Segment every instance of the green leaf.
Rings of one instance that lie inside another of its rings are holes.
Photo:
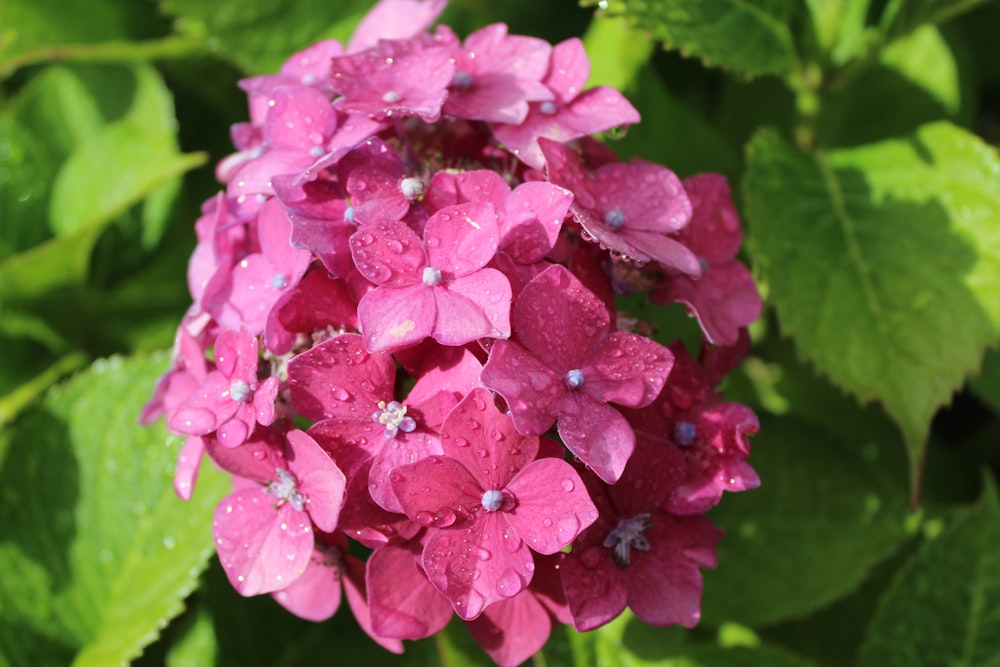
[[[958,517],[936,537],[924,545],[900,572],[885,596],[872,622],[860,662],[860,667],[914,667],[948,665],[955,667],[975,667],[1000,664],[1000,551],[1000,516],[995,487],[991,485],[982,506]]]
[[[751,3],[740,0],[664,0],[657,2],[642,0],[611,0],[607,5],[607,14],[625,16],[648,31],[668,49],[678,50],[684,55],[700,58],[706,65],[721,67],[749,77],[767,74],[787,74],[795,68],[798,59],[788,24],[797,6],[788,0],[769,0]]]
[[[849,2],[842,0],[806,0],[812,22],[814,37],[821,56],[835,65],[842,65],[860,53],[869,37],[866,27],[866,19],[870,4],[869,0],[853,0]]]
[[[0,235],[0,261],[40,243],[50,236],[46,223],[46,204],[49,192],[53,165],[57,163],[47,147],[29,129],[6,114],[0,117],[0,217],[3,221],[3,229]]]
[[[276,72],[283,62],[295,52],[323,39],[330,38],[346,41],[361,18],[373,4],[370,0],[342,0],[336,3],[325,0],[308,0],[292,3],[281,0],[263,0],[259,2],[248,3],[237,0],[222,0],[207,3],[200,0],[161,0],[162,9],[177,16],[176,26],[181,33],[204,40],[214,49],[248,73]]]
[[[133,2],[122,2],[115,0],[89,0],[85,3],[69,3],[58,0],[5,0],[0,7],[0,77],[27,62],[39,61],[47,52],[64,50],[58,47],[90,45],[127,39],[141,39],[159,35],[166,29],[149,3]]]
[[[654,44],[648,31],[632,27],[625,19],[595,15],[583,39],[584,45],[591,63],[591,72],[587,82],[588,86],[608,86],[623,91],[630,89],[641,69],[653,53]]]
[[[989,1],[990,0],[909,0],[905,2],[889,2],[881,21],[883,27],[883,31],[890,40],[907,34],[925,24],[943,22]]]
[[[212,548],[210,527],[214,505],[228,486],[224,476],[205,466],[191,504],[180,501],[173,492],[171,477],[179,443],[160,425],[144,429],[135,421],[155,381],[168,365],[164,354],[149,358],[103,360],[47,395],[42,405],[1,433],[8,447],[0,469],[0,526],[0,600],[0,651],[17,665],[67,664],[65,657],[77,654],[74,665],[118,665],[133,659],[183,607],[183,600],[194,587]]]
[[[917,490],[930,420],[935,412],[980,364],[985,348],[997,340],[1000,318],[1000,164],[996,152],[967,133],[944,122],[921,127],[913,136],[850,149],[811,153],[799,152],[772,130],[762,130],[750,144],[744,185],[753,260],[769,289],[769,301],[775,307],[783,330],[794,338],[799,352],[839,386],[865,401],[879,400],[902,430],[909,455],[912,485]]]
[[[970,385],[975,395],[985,402],[996,412],[1000,415],[1000,350],[992,349],[985,356],[980,375],[970,381]]]
[[[818,143],[827,146],[856,145],[914,131],[919,125],[936,120],[957,118],[962,106],[960,72],[952,49],[935,26],[927,25],[894,42],[881,51],[876,63],[859,71],[857,75],[834,83],[834,93],[827,96],[821,109],[817,127]]]
[[[906,536],[907,498],[905,483],[896,473],[896,450],[875,439],[844,439],[788,415],[774,419],[762,413],[760,433],[753,438],[753,451],[749,460],[763,481],[759,489],[727,496],[709,516],[727,532],[719,547],[719,568],[704,572],[703,622],[713,625],[731,621],[757,627],[804,615],[854,591],[875,565],[890,555]],[[852,419],[852,412],[840,413],[841,419]]]

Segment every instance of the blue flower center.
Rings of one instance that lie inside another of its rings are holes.
[[[250,399],[251,393],[251,389],[247,382],[240,379],[234,379],[231,383],[229,390],[230,397],[235,401],[240,402],[246,402]]]
[[[603,542],[603,546],[614,549],[612,556],[617,566],[626,568],[630,563],[632,548],[642,551],[650,551],[650,544],[642,533],[651,525],[649,513],[643,513],[630,518],[621,519],[614,530],[610,531]]]
[[[277,507],[287,501],[295,509],[299,511],[303,511],[306,498],[297,489],[297,482],[294,476],[289,472],[280,468],[276,468],[276,479],[268,483],[265,488],[264,492],[278,500]]]
[[[673,438],[675,443],[682,447],[687,447],[693,444],[697,436],[697,427],[693,423],[686,421],[680,421],[675,424],[673,431]]]
[[[584,383],[584,372],[580,369],[572,369],[565,374],[565,383],[569,388],[574,389],[581,387]]]
[[[503,500],[503,495],[501,491],[496,489],[484,491],[481,502],[484,510],[492,512],[498,510],[502,506]]]

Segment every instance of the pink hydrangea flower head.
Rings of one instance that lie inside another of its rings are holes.
[[[306,433],[295,430],[287,434],[287,446],[279,447],[272,441],[254,442],[224,455],[233,467],[253,477],[236,477],[236,490],[220,502],[216,510],[213,525],[216,547],[224,570],[235,589],[245,597],[285,589],[306,570],[314,547],[313,525],[328,533],[335,529],[342,504],[346,478],[329,456]]]
[[[358,314],[366,344],[371,351],[391,351],[417,343],[430,336],[443,345],[459,346],[484,337],[504,338],[510,335],[510,284],[501,272],[485,266],[497,252],[499,236],[494,208],[488,202],[474,202],[444,208],[438,211],[427,221],[422,240],[403,222],[388,222],[367,225],[351,237],[351,248],[358,270],[377,287],[364,296],[359,304]]]
[[[531,550],[550,555],[567,546],[582,529],[598,518],[579,475],[561,458],[537,457],[540,445],[538,437],[519,435],[509,417],[497,410],[491,392],[481,388],[473,390],[449,415],[442,428],[443,456],[434,456],[394,469],[389,477],[408,518],[434,529],[427,539],[421,562],[430,581],[449,599],[460,618],[475,619],[489,604],[518,595],[530,582],[535,568]]]
[[[482,382],[505,398],[519,432],[530,434],[544,434],[557,419],[557,429],[565,445],[608,483],[618,480],[634,447],[634,434],[626,419],[610,403],[633,407],[648,405],[659,395],[674,360],[670,351],[650,339],[626,332],[611,332],[608,308],[563,267],[555,264],[536,276],[521,292],[512,314],[517,340],[495,342],[482,374]]]
[[[168,415],[167,424],[175,433],[202,436],[215,432],[219,442],[228,447],[237,447],[249,437],[257,423],[266,426],[275,421],[275,403],[279,382],[277,377],[267,377],[262,383],[258,381],[258,341],[245,330],[238,332],[226,330],[221,333],[215,343],[216,369],[208,373],[198,391],[190,396],[172,413]]]
[[[375,46],[379,40],[403,40],[412,38],[427,30],[436,20],[447,4],[447,0],[379,0],[361,21],[355,30],[348,44],[348,53],[354,53]]]

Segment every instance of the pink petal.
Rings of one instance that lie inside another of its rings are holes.
[[[216,509],[213,524],[213,532],[220,561],[232,585],[241,595],[250,596],[284,589],[303,573],[308,564],[314,540],[311,524],[306,514],[296,510],[287,502],[275,508],[275,499],[265,493],[261,487],[240,490],[222,499]]]
[[[185,441],[180,451],[175,469],[173,485],[175,492],[182,500],[189,501],[197,478],[204,451],[204,440],[197,436],[190,436]]]
[[[628,163],[612,163],[599,168],[590,184],[591,192],[596,199],[598,212],[603,214],[616,209],[623,214],[625,229],[667,233],[675,232],[685,227],[691,218],[692,210],[691,203],[679,179],[672,171],[660,165],[635,160]]]
[[[358,315],[367,349],[373,352],[388,352],[417,343],[432,334],[437,316],[437,308],[434,289],[421,283],[396,289],[377,287],[362,298],[358,306]]]
[[[239,447],[233,448],[227,447],[210,437],[204,441],[206,452],[219,467],[231,473],[237,478],[251,480],[263,485],[274,480],[277,468],[288,470],[288,463],[285,455],[286,443],[282,434],[274,429],[261,429],[254,432],[253,436]]]
[[[496,253],[499,241],[499,232],[493,206],[484,200],[448,206],[436,212],[426,223],[424,234],[428,265],[438,269],[447,277],[465,276],[486,266]]]
[[[511,191],[510,187],[501,175],[491,170],[481,169],[456,173],[445,171],[437,171],[431,179],[425,201],[435,210],[464,203],[483,201],[491,203],[494,207],[498,206]]]
[[[429,536],[423,552],[423,565],[429,579],[451,602],[457,614],[465,620],[476,618],[486,607],[495,602],[512,597],[525,589],[531,581],[534,565],[531,552],[510,526],[504,512],[482,512],[467,530],[437,530]]]
[[[366,225],[359,229],[350,239],[351,251],[358,270],[369,280],[377,285],[389,287],[399,287],[420,284],[422,277],[421,271],[427,263],[423,246],[416,234],[403,222],[390,220]]]
[[[484,385],[499,393],[507,402],[517,429],[522,434],[539,435],[545,433],[552,425],[559,413],[559,403],[567,389],[563,378],[555,373],[519,344],[502,340],[496,342],[491,349],[490,356],[483,368],[481,379]]]
[[[348,52],[356,52],[375,45],[381,39],[407,39],[422,33],[432,25],[447,4],[447,0],[380,0],[377,4],[368,12],[358,25],[348,45]]]
[[[322,146],[336,128],[336,114],[327,96],[315,89],[306,87],[283,87],[272,91],[264,129],[266,141],[274,148],[308,152],[315,147],[322,151]]]
[[[737,343],[741,330],[759,318],[762,311],[762,301],[752,277],[746,267],[738,261],[734,260],[725,264],[712,266],[696,280],[685,276],[672,277],[664,296],[670,300],[683,303],[695,314],[708,341],[715,345],[729,346]],[[655,300],[659,301],[664,298],[658,295]]]
[[[496,210],[500,223],[501,249],[510,254],[520,263],[528,264],[542,260],[554,246],[573,197],[570,191],[550,183],[538,182],[529,182],[518,185]]]
[[[368,489],[372,500],[379,506],[390,512],[405,513],[394,492],[390,480],[391,471],[398,466],[412,463],[433,455],[443,454],[439,438],[435,435],[418,431],[411,433],[398,433],[396,437],[387,439],[383,436],[375,436],[384,443],[379,454],[374,458],[368,478]]]
[[[476,641],[500,667],[515,667],[528,660],[542,648],[548,640],[552,627],[552,620],[545,608],[531,592],[524,592],[512,598],[501,600],[486,608],[478,618],[465,622],[470,632]]]
[[[338,519],[344,500],[346,477],[329,455],[310,437],[304,431],[292,430],[286,435],[292,453],[288,459],[291,472],[297,480],[297,490],[307,497],[306,509],[311,519],[319,529],[325,532],[332,532],[336,529]]]
[[[469,471],[456,460],[445,456],[431,456],[412,463],[396,467],[389,475],[390,483],[405,514],[412,520],[424,526],[449,526],[471,514],[474,508],[480,504],[484,491]]]
[[[691,249],[711,265],[722,264],[736,256],[742,241],[742,229],[739,217],[732,200],[728,183],[724,175],[712,173],[703,173],[684,179],[683,185],[692,204],[693,212],[691,222],[680,234]]]
[[[372,631],[384,637],[416,640],[435,634],[446,626],[452,615],[451,604],[425,576],[419,563],[420,551],[414,552],[409,545],[393,543],[373,551],[368,560],[366,581],[369,595]]]
[[[545,84],[555,93],[560,103],[567,103],[579,95],[589,76],[590,70],[590,63],[581,40],[577,38],[570,38],[554,46],[552,51],[548,74],[544,80]]]
[[[560,568],[563,584],[576,630],[584,632],[600,627],[618,616],[625,608],[629,600],[629,589],[623,580],[624,575],[614,564],[611,558],[609,549],[597,543],[575,550],[562,564]]]
[[[673,365],[673,355],[670,350],[649,338],[626,332],[614,332],[602,342],[601,346],[595,350],[590,360],[583,367],[585,382],[583,386],[585,391],[606,401],[632,407],[640,407],[650,404],[660,393]]]
[[[547,458],[534,461],[518,473],[507,487],[517,500],[517,505],[508,515],[511,525],[533,550],[543,554],[554,554],[569,545],[580,533],[597,519],[598,513],[581,479],[572,466],[563,460],[554,458]]]
[[[384,637],[373,631],[366,587],[365,576],[365,564],[351,556],[345,556],[343,560],[343,576],[344,590],[351,610],[360,628],[379,645],[391,652],[397,654],[402,654],[404,649],[401,640]]]
[[[333,418],[369,421],[379,401],[391,401],[395,376],[395,364],[388,355],[368,352],[360,334],[344,334],[328,340],[293,358],[288,365],[289,386],[292,402],[298,413],[314,421]]]
[[[565,445],[600,477],[609,484],[614,484],[621,476],[635,446],[634,432],[628,422],[617,410],[605,403],[593,399],[580,391],[566,393],[565,399],[559,404],[560,412],[557,430]]]
[[[320,622],[331,618],[338,609],[341,601],[341,590],[339,565],[340,555],[336,550],[317,541],[305,571],[289,586],[272,594],[275,600],[290,612],[301,618],[315,622]]]
[[[485,268],[471,274],[452,279],[440,287],[431,289],[436,305],[437,317],[431,334],[440,344],[456,346],[463,345],[481,338],[506,338],[510,336],[510,315],[511,293],[510,283],[504,275],[495,269]]]

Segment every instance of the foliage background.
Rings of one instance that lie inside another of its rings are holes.
[[[619,154],[661,162],[682,175],[716,170],[730,177],[748,233],[745,251],[769,307],[753,331],[754,351],[726,386],[727,397],[752,405],[763,421],[751,460],[764,482],[759,490],[726,499],[710,516],[727,530],[717,570],[705,573],[703,624],[693,630],[648,628],[626,616],[592,634],[556,630],[538,665],[992,666],[1000,655],[1000,515],[994,481],[1000,454],[1000,116],[1000,3],[971,0],[612,0],[581,8],[570,0],[454,0],[443,18],[461,34],[503,20],[514,32],[558,40],[582,35],[594,65],[590,83],[622,87],[645,119],[623,136],[609,136]],[[190,505],[173,497],[169,477],[179,444],[161,427],[140,429],[134,419],[164,368],[174,329],[189,302],[184,275],[199,204],[218,189],[211,167],[231,150],[227,128],[247,115],[239,77],[275,70],[287,55],[322,37],[346,38],[371,0],[259,1],[5,0],[0,15],[0,665],[139,665],[489,664],[460,626],[416,644],[396,659],[366,639],[345,610],[325,625],[298,621],[267,598],[240,600],[211,558],[210,511],[226,489],[221,477],[204,473]],[[698,334],[680,308],[642,307],[664,341]]]

